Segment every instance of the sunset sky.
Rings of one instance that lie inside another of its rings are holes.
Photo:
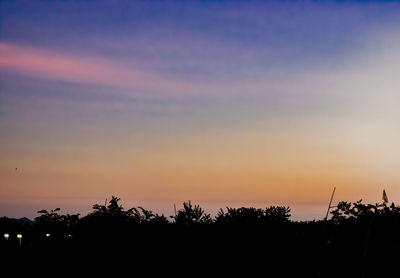
[[[180,208],[182,202],[190,199],[212,213],[227,206],[249,206],[290,205],[294,219],[320,219],[324,216],[333,186],[337,187],[335,200],[380,202],[385,188],[390,202],[400,202],[400,3],[376,1],[281,1],[0,1],[0,216],[34,218],[37,210],[61,207],[61,213],[88,213],[94,203],[102,203],[113,195],[120,197],[125,208],[141,205],[158,213],[172,214],[174,202]]]

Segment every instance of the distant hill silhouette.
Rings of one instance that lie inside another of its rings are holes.
[[[31,225],[35,224],[33,223],[35,222],[26,217],[21,217],[23,218],[8,218],[9,220],[18,222],[19,223]]]

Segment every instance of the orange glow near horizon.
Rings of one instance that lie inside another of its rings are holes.
[[[74,200],[87,208],[80,212],[84,214],[89,210],[91,203],[83,204],[83,200],[94,203],[114,195],[128,201],[130,206],[149,205],[151,209],[162,212],[168,212],[172,204],[190,200],[203,204],[208,208],[214,209],[235,205],[261,206],[274,205],[289,205],[295,208],[294,216],[313,212],[322,214],[333,185],[337,187],[336,201],[365,199],[379,202],[380,192],[384,187],[376,179],[376,173],[364,158],[333,145],[329,146],[319,143],[312,143],[296,138],[250,138],[246,132],[246,136],[237,136],[233,142],[224,137],[214,136],[180,138],[179,142],[163,142],[163,144],[147,142],[140,145],[126,143],[107,149],[100,146],[90,147],[77,153],[60,149],[51,153],[32,153],[30,157],[24,154],[7,161],[2,161],[2,198],[8,202],[29,202],[29,200],[42,200],[37,206],[58,206],[66,200]],[[398,193],[391,187],[385,187],[389,193]],[[15,171],[16,164],[20,168]]]

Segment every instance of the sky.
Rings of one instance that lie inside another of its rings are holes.
[[[400,124],[400,78],[400,3],[380,1],[3,1],[0,5],[0,216],[34,218],[37,210],[61,207],[61,213],[88,213],[95,202],[102,204],[113,195],[121,198],[124,208],[142,206],[155,212],[172,215],[174,203],[179,209],[184,201],[191,200],[212,213],[223,207],[286,205],[292,207],[292,220],[323,219],[331,193],[336,186],[334,202],[362,200],[373,203],[382,201],[382,190],[386,189],[390,202],[400,202]]]

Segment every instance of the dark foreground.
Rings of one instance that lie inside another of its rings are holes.
[[[330,221],[292,222],[287,217],[270,218],[254,209],[237,209],[215,219],[195,218],[178,219],[180,210],[171,223],[161,220],[145,222],[145,217],[140,221],[128,221],[125,214],[113,214],[106,209],[103,214],[77,219],[68,225],[47,211],[32,225],[16,223],[3,218],[0,223],[1,232],[8,232],[10,236],[8,240],[1,238],[1,266],[0,277],[90,277],[101,276],[146,277],[158,275],[188,276],[203,275],[211,276],[277,277],[400,277],[400,220],[399,210],[396,206],[377,205],[370,207],[360,204],[340,203],[348,206],[338,207]],[[20,246],[15,233],[24,233]]]

